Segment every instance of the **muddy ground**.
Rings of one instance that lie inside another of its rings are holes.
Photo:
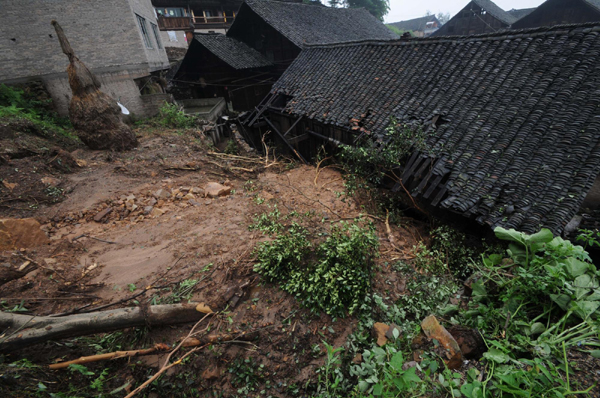
[[[147,289],[144,294],[119,306],[201,301],[222,314],[209,320],[212,333],[252,332],[252,341],[219,345],[210,350],[203,350],[144,392],[143,396],[192,396],[195,389],[202,396],[255,396],[264,389],[264,396],[301,396],[318,382],[315,370],[324,363],[324,340],[336,347],[342,346],[356,323],[354,318],[334,319],[326,315],[315,315],[300,307],[295,299],[272,285],[264,284],[253,270],[253,248],[263,237],[260,232],[248,230],[255,216],[277,206],[283,213],[312,211],[315,218],[323,222],[352,219],[369,212],[372,202],[359,203],[345,196],[342,175],[333,166],[316,168],[241,152],[238,158],[222,153],[198,133],[139,129],[140,147],[125,153],[95,151],[79,148],[70,153],[77,163],[67,170],[53,167],[52,155],[40,154],[2,162],[0,172],[6,182],[0,191],[0,217],[35,217],[50,238],[49,245],[17,253],[0,253],[0,263],[20,264],[28,257],[43,267],[0,288],[4,309],[24,308],[30,313],[41,315],[80,311],[123,299]],[[187,334],[192,325],[157,327],[144,328],[44,344],[8,356],[8,362],[25,358],[39,366],[115,349],[147,348],[157,343],[173,344]],[[405,257],[423,232],[418,223],[405,222],[403,227],[392,226],[396,247],[390,245],[383,220],[373,218],[381,244],[373,289],[385,297],[396,298],[403,293],[404,282],[388,265]],[[97,375],[109,368],[104,390],[118,389],[115,396],[125,395],[157,370],[165,356],[157,355],[87,365]],[[83,389],[81,376],[72,372],[43,370],[31,373],[51,392]],[[211,181],[232,187],[230,194],[215,198],[205,198],[202,188]],[[30,396],[40,392],[31,390],[23,395],[22,385],[4,383],[8,396]],[[252,391],[238,390],[251,384]]]

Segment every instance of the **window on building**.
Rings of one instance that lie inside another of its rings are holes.
[[[176,31],[168,31],[169,41],[173,42],[177,42],[178,41]]]
[[[151,49],[153,48],[151,42],[150,37],[148,33],[146,22],[146,19],[136,14],[137,20],[138,20],[138,24],[140,28],[146,48]]]
[[[155,39],[157,44],[158,49],[162,49],[163,48],[160,37],[158,27],[156,24],[152,23],[151,24],[152,30],[154,34]]]

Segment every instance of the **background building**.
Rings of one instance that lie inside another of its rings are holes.
[[[148,116],[154,113],[167,96],[152,81],[151,74],[169,67],[168,59],[160,36],[156,18],[150,0],[105,0],[101,2],[93,2],[85,0],[3,0],[0,16],[0,83],[15,84],[41,80],[53,99],[57,110],[62,115],[67,115],[71,92],[66,71],[68,60],[62,51],[51,22],[54,18],[61,24],[78,58],[95,73],[102,85],[102,91],[118,100],[137,116]],[[141,91],[155,95],[142,96]]]

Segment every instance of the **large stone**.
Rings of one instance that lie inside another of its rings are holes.
[[[35,219],[30,218],[26,219],[4,219],[0,220],[0,250],[8,250],[41,246],[49,243],[49,240],[45,233],[41,230],[40,225]]]
[[[376,322],[373,327],[373,330],[374,334],[377,339],[377,345],[381,347],[382,346],[386,344],[388,340],[386,336],[386,334],[389,328],[389,325],[380,322]]]
[[[444,350],[445,356],[444,360],[450,369],[457,369],[461,367],[463,362],[463,357],[459,345],[452,335],[440,324],[435,316],[431,315],[422,320],[421,327],[426,337],[431,340],[435,339]]]
[[[214,182],[211,182],[207,183],[204,189],[205,193],[205,195],[209,197],[214,198],[221,196],[225,196],[229,194],[231,191],[231,187],[229,186],[222,185],[218,183]]]
[[[153,196],[157,199],[166,199],[170,197],[172,195],[164,189],[159,189],[153,193]]]

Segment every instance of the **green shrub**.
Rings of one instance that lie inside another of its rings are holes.
[[[351,314],[355,312],[364,298],[370,291],[372,267],[372,259],[378,246],[378,241],[372,226],[362,227],[356,223],[351,224],[343,222],[331,229],[330,234],[321,244],[315,244],[310,241],[308,231],[296,222],[284,228],[274,226],[272,222],[259,219],[265,231],[280,232],[273,240],[261,243],[256,249],[257,263],[254,270],[271,282],[278,282],[282,289],[297,297],[303,305],[315,311],[323,311],[331,315],[344,315],[347,311]]]
[[[192,116],[185,114],[184,112],[178,105],[165,102],[160,109],[158,118],[159,124],[165,127],[174,128],[190,128],[194,127],[196,123],[196,119]]]

